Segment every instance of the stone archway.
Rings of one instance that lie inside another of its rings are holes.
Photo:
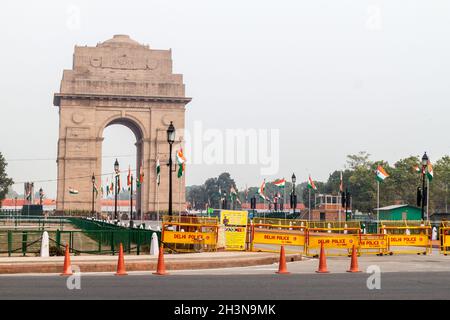
[[[100,155],[104,153],[102,151],[104,136],[103,138],[103,133],[106,128],[112,125],[121,125],[126,127],[132,131],[134,135],[136,140],[135,144],[136,148],[136,162],[134,168],[134,172],[133,172],[135,179],[140,171],[141,165],[143,161],[143,149],[145,137],[144,134],[144,127],[142,123],[139,123],[137,118],[133,116],[132,112],[129,112],[125,117],[119,116],[120,117],[114,116],[108,119],[106,124],[101,123],[100,127],[100,131],[98,137],[98,141],[97,148],[99,148],[98,152]],[[142,212],[142,189],[134,187],[134,189],[136,192],[136,196],[134,199],[134,205],[136,209],[136,213]],[[102,158],[100,158],[100,166],[102,162]],[[122,168],[122,172],[125,168]]]
[[[160,160],[161,164],[168,163],[168,148],[165,131],[171,120],[180,132],[183,132],[185,121],[185,106],[192,99],[185,97],[185,88],[182,75],[172,73],[172,65],[171,50],[155,50],[140,44],[124,35],[116,35],[111,39],[99,44],[95,47],[75,46],[73,69],[64,71],[60,91],[54,98],[54,105],[58,107],[60,119],[57,162],[58,166],[57,211],[78,210],[90,211],[92,204],[92,186],[90,176],[94,173],[98,182],[101,176],[103,131],[108,125],[119,124],[127,126],[134,132],[137,141],[138,159],[136,166],[137,173],[142,162],[145,178],[138,201],[142,213],[156,212],[156,159]],[[159,188],[159,209],[164,212],[168,207],[168,181],[164,177],[168,176],[168,166],[161,165],[161,184]],[[173,192],[185,199],[185,184],[184,177],[180,187],[175,183]],[[179,136],[174,150],[183,145],[183,137]],[[96,211],[101,211],[99,196],[95,204]],[[78,195],[70,195],[69,188],[79,190]]]

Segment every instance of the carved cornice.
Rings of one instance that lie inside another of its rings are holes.
[[[54,100],[53,102],[54,106],[60,106],[61,102],[61,99],[84,100],[109,101],[119,101],[152,102],[173,103],[186,104],[190,102],[193,98],[185,97],[176,97],[144,96],[137,96],[115,95],[77,94],[55,93],[54,96]]]

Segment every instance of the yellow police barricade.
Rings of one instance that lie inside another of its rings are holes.
[[[171,249],[175,252],[207,252],[216,251],[217,247],[218,222],[217,218],[182,216],[164,216],[162,226],[162,242],[164,242],[169,250]]]
[[[401,222],[381,221],[380,232],[388,236],[389,242],[389,254],[422,254],[424,255],[432,253],[432,244],[431,237],[432,229],[429,223],[425,224],[418,221],[414,222],[408,221]]]
[[[360,242],[361,230],[359,227],[355,228],[343,227],[328,227],[328,224],[326,228],[308,228],[306,239],[306,255],[311,256],[319,256],[322,242],[328,256],[350,256],[354,245],[359,250]]]
[[[450,226],[449,222],[442,222],[439,233],[440,235],[439,240],[440,238],[440,254],[444,254],[446,257],[450,252]]]
[[[256,218],[251,225],[251,251],[272,252],[279,252],[281,245],[284,245],[286,253],[304,253],[305,243],[305,236],[307,228],[307,223],[305,220],[277,219],[266,219]]]
[[[376,255],[381,256],[389,254],[389,240],[388,235],[382,234],[360,234],[360,240],[359,255]]]

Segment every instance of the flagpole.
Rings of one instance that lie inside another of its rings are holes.
[[[309,206],[308,204],[309,210],[309,223],[311,220],[311,188],[308,189],[309,197]]]
[[[284,187],[284,191],[283,206],[283,210],[285,214],[285,221],[287,218],[286,203],[286,184]]]
[[[156,191],[157,208],[157,220],[159,223],[159,184],[157,184]]]
[[[130,175],[130,183],[131,181],[130,188],[130,217],[132,221],[133,219],[133,177],[134,176]]]
[[[427,179],[427,221],[429,221],[429,211],[430,199],[429,194],[430,196],[430,181],[431,180]]]
[[[381,219],[380,218],[379,216],[380,200],[380,181],[377,180],[377,220]]]
[[[342,203],[343,185],[343,181],[342,170],[340,173],[340,185],[339,192],[341,196],[341,201],[339,205],[338,204],[339,209],[338,216],[339,227],[341,227],[341,220]],[[347,214],[345,211],[345,215]]]
[[[264,196],[263,212],[264,210],[264,221],[266,217],[266,210],[265,212],[266,208],[265,210],[266,206],[266,199]]]
[[[179,193],[178,191],[179,195],[179,215],[181,218],[181,181],[182,177],[180,177],[179,180],[179,191],[178,189]]]

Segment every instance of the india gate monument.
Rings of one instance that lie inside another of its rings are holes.
[[[136,138],[137,158],[134,174],[135,178],[143,165],[144,183],[137,191],[135,199],[136,211],[143,214],[156,212],[157,208],[157,193],[159,200],[159,209],[163,212],[168,210],[169,176],[168,166],[169,150],[166,131],[172,121],[177,130],[177,138],[173,146],[174,152],[184,145],[182,132],[185,126],[185,107],[192,100],[185,96],[185,87],[182,74],[173,74],[171,50],[157,50],[141,44],[124,35],[115,35],[112,39],[99,43],[95,47],[83,46],[75,46],[72,70],[64,70],[59,93],[54,94],[54,105],[59,108],[59,134],[57,160],[57,211],[79,210],[92,211],[92,186],[91,175],[95,175],[97,186],[101,185],[101,178],[105,181],[106,177],[101,177],[103,131],[107,127],[114,124],[121,124],[131,129]],[[173,183],[173,197],[185,199],[185,175],[180,183]],[[161,183],[157,192],[156,167],[157,158],[161,164]],[[96,212],[101,212],[100,195],[94,199]],[[69,194],[69,187],[79,191],[76,196]],[[123,171],[129,169],[121,167]]]

